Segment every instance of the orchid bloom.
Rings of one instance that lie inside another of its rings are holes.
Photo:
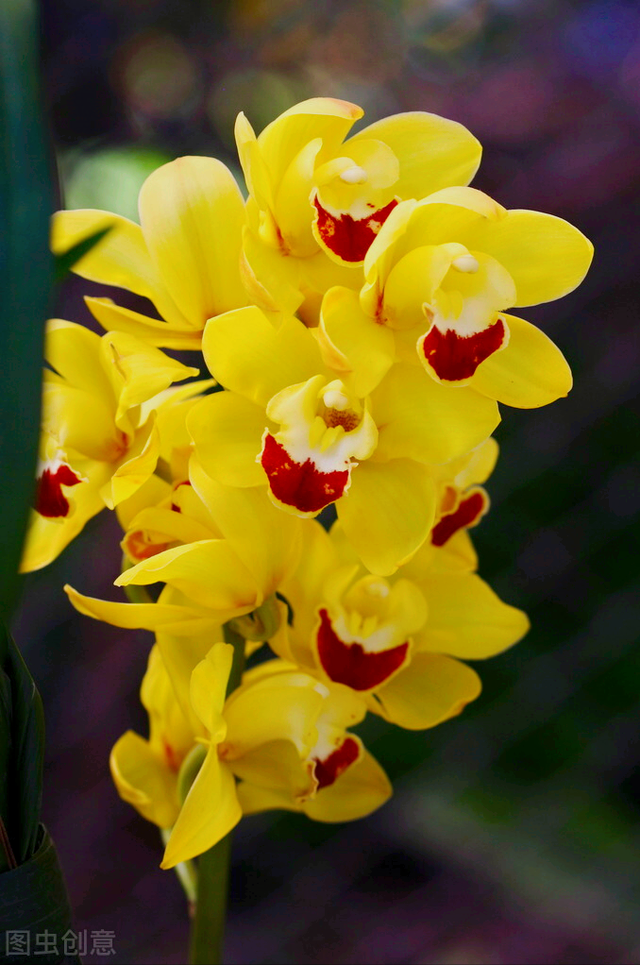
[[[464,456],[438,468],[438,480],[437,485],[439,497],[435,523],[430,535],[430,541],[433,546],[444,547],[457,532],[477,526],[482,518],[488,511],[490,503],[488,494],[481,484],[485,482],[492,472],[498,457],[498,445],[494,439],[490,438]]]
[[[359,285],[354,267],[362,264],[367,250],[392,210],[401,200],[421,197],[447,186],[469,183],[479,166],[481,145],[461,124],[419,111],[395,115],[372,124],[345,140],[352,126],[365,113],[357,105],[330,98],[314,98],[295,105],[270,123],[257,138],[245,116],[240,114],[236,123],[236,141],[249,192],[243,250],[245,280],[255,302],[265,309],[295,311],[309,291],[323,291],[332,284]]]
[[[52,248],[60,253],[108,228],[73,268],[79,276],[148,298],[159,318],[92,296],[86,303],[107,334],[101,337],[67,321],[49,322],[37,494],[22,566],[27,571],[49,563],[103,506],[115,509],[122,528],[123,571],[115,580],[132,602],[104,601],[64,587],[79,612],[119,627],[148,629],[156,634],[140,696],[149,716],[148,740],[128,730],[114,746],[110,765],[119,794],[169,837],[162,867],[170,868],[205,852],[226,836],[244,814],[282,807],[324,822],[349,820],[369,814],[391,795],[388,778],[351,729],[371,713],[408,730],[428,729],[460,713],[481,691],[480,676],[467,662],[488,658],[515,644],[529,629],[525,613],[503,602],[477,573],[478,560],[470,534],[490,508],[484,485],[497,460],[498,403],[525,408],[543,405],[569,393],[573,377],[560,349],[534,325],[507,312],[565,296],[581,282],[591,262],[592,244],[561,218],[532,211],[510,211],[468,184],[480,163],[480,145],[464,126],[420,111],[388,117],[350,135],[363,112],[356,104],[316,97],[286,110],[257,136],[242,113],[236,121],[236,140],[249,194],[245,202],[230,170],[212,158],[185,157],[164,165],[144,181],[139,200],[140,224],[103,211],[61,211],[53,219]],[[175,387],[197,371],[166,356],[161,348],[201,350],[212,378]],[[333,505],[338,518],[328,533],[315,517]],[[265,643],[272,658],[241,669]]]
[[[425,729],[457,714],[481,692],[477,673],[461,661],[489,658],[515,644],[527,631],[529,625],[525,613],[502,602],[483,580],[472,572],[474,555],[465,550],[464,530],[446,548],[438,549],[427,543],[406,566],[387,579],[366,572],[351,549],[338,523],[328,535],[318,523],[305,527],[305,544],[297,570],[281,589],[293,611],[292,626],[283,620],[270,645],[279,656],[328,681],[349,687],[366,698],[368,710],[408,729]]]
[[[82,529],[86,521],[106,506],[112,508],[136,491],[154,472],[161,450],[155,410],[172,396],[164,394],[172,383],[198,374],[198,370],[179,363],[128,333],[114,332],[99,336],[80,325],[57,319],[48,322],[45,355],[49,368],[44,372],[42,441],[37,476],[36,500],[21,566],[25,573],[49,564]]]
[[[538,212],[522,210],[508,211],[487,196],[473,188],[454,187],[441,190],[418,202],[410,201],[398,205],[367,252],[364,266],[366,282],[360,293],[360,305],[373,326],[385,326],[394,332],[399,356],[414,360],[416,354],[431,378],[442,384],[465,386],[506,404],[524,408],[542,406],[568,393],[572,385],[571,372],[559,349],[539,329],[524,320],[504,313],[509,309],[554,300],[573,290],[583,280],[592,259],[593,247],[581,232],[560,218]]]
[[[64,587],[72,603],[82,613],[123,628],[142,628],[155,631],[161,639],[166,635],[182,639],[184,648],[191,644],[199,652],[200,640],[210,640],[226,621],[253,611],[275,592],[285,575],[296,565],[300,547],[300,521],[293,516],[283,517],[271,504],[263,487],[237,489],[221,484],[207,476],[194,458],[189,467],[189,485],[164,488],[165,503],[144,506],[142,500],[130,507],[132,512],[124,542],[125,553],[140,560],[121,574],[114,583],[119,586],[144,586],[159,583],[165,584],[156,602],[125,603],[106,601],[84,596],[71,587]]]
[[[337,821],[362,817],[381,805],[392,793],[386,776],[358,739],[345,730],[362,720],[366,709],[362,701],[345,688],[327,687],[313,677],[275,661],[246,675],[245,682],[224,701],[234,648],[226,643],[216,643],[191,672],[189,707],[186,714],[173,696],[171,679],[156,648],[152,650],[141,694],[151,722],[148,741],[129,730],[114,746],[111,757],[112,774],[121,797],[136,807],[145,818],[171,831],[161,867],[170,868],[208,850],[237,824],[243,814],[279,807],[306,812],[316,820]],[[183,773],[193,768],[197,773],[190,787],[181,787]]]
[[[115,305],[111,299],[90,297],[85,300],[97,321],[106,329],[128,332],[157,346],[198,350],[205,322],[212,316],[247,304],[248,300],[241,280],[239,262],[242,231],[245,222],[243,198],[231,172],[217,159],[204,157],[181,157],[158,168],[144,182],[139,195],[140,225],[116,214],[92,209],[58,211],[52,221],[52,247],[55,252],[64,252],[82,240],[107,227],[107,234],[72,268],[75,273],[88,280],[125,289],[150,300],[162,318],[158,319]]]
[[[306,328],[295,318],[270,319],[254,306],[211,319],[204,334],[203,351],[211,373],[228,391],[205,397],[190,413],[186,421],[201,465],[210,476],[228,485],[247,487],[266,484],[272,501],[287,512],[303,517],[314,516],[332,502],[352,543],[368,568],[383,575],[392,573],[426,539],[435,518],[435,489],[430,464],[450,461],[486,440],[499,421],[497,405],[471,389],[450,388],[425,379],[418,368],[394,363],[385,354],[389,333],[380,328],[382,342],[372,342],[371,356],[349,344],[358,337],[349,323],[349,307],[356,293],[350,293],[328,312],[324,336]]]

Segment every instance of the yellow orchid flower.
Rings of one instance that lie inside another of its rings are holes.
[[[173,546],[208,538],[215,534],[210,515],[192,489],[185,493],[184,487],[190,487],[189,468],[192,446],[186,427],[186,417],[193,405],[197,403],[202,391],[214,385],[214,380],[203,380],[178,389],[171,389],[157,398],[156,425],[159,437],[163,476],[153,475],[131,496],[116,507],[116,514],[125,534],[121,544],[125,556],[134,564]]]
[[[295,311],[309,290],[322,292],[334,284],[358,285],[358,274],[348,270],[362,264],[366,251],[399,200],[422,197],[447,186],[469,183],[478,168],[482,149],[477,141],[462,125],[429,113],[415,112],[395,115],[373,123],[345,141],[352,126],[364,113],[358,105],[331,98],[313,98],[291,107],[267,126],[258,137],[242,112],[236,121],[236,142],[250,195],[247,206],[248,225],[243,242],[245,281],[256,303],[267,309]]]
[[[171,396],[166,394],[170,384],[198,374],[198,370],[185,366],[131,335],[117,331],[100,337],[80,325],[57,319],[49,321],[44,354],[50,367],[44,372],[42,437],[35,503],[21,566],[24,573],[49,564],[82,529],[86,521],[106,506],[112,508],[136,491],[153,474],[161,451],[155,411]]]
[[[190,713],[184,714],[173,693],[172,683],[157,648],[153,648],[140,694],[150,717],[150,737],[148,742],[129,730],[115,745],[111,757],[112,774],[121,797],[161,828],[172,828],[161,867],[170,868],[206,851],[229,832],[244,814],[279,807],[303,811],[316,820],[339,821],[363,817],[382,804],[392,793],[385,775],[357,738],[345,731],[364,717],[364,703],[345,688],[326,687],[316,679],[276,660],[245,675],[245,682],[224,701],[234,648],[217,642],[192,671],[190,687]],[[181,769],[191,771],[194,756],[202,762],[184,800],[180,802]]]
[[[593,247],[581,232],[560,218],[534,211],[507,210],[482,193],[469,187],[445,188],[418,202],[408,201],[397,206],[367,252],[364,266],[366,282],[360,293],[360,307],[373,326],[386,326],[394,332],[399,356],[415,360],[415,352],[430,376],[441,383],[472,388],[488,397],[518,407],[538,407],[567,394],[572,384],[570,369],[558,348],[539,329],[522,319],[504,314],[507,309],[550,301],[569,293],[583,280],[592,259]]]
[[[482,486],[493,470],[498,456],[498,445],[494,438],[490,438],[465,456],[461,457],[442,467],[436,467],[439,477],[438,483],[439,499],[436,521],[430,535],[430,541],[433,546],[440,547],[445,546],[454,535],[460,531],[476,526],[488,511],[490,503],[487,492]]]
[[[126,289],[151,300],[161,317],[161,321],[122,307],[105,298],[86,298],[87,303],[97,321],[108,331],[116,330],[130,333],[154,345],[171,348],[198,349],[203,328],[209,317],[247,304],[248,300],[241,280],[239,264],[242,231],[245,220],[243,197],[231,172],[217,159],[204,157],[182,157],[158,168],[144,181],[139,198],[140,225],[118,215],[98,210],[83,209],[56,212],[52,222],[52,250],[58,254],[104,228],[109,228],[107,235],[74,266],[74,272],[91,281]]]
[[[371,570],[388,576],[423,543],[431,528],[436,507],[432,463],[448,462],[486,440],[499,421],[497,405],[471,389],[450,388],[425,379],[417,366],[391,364],[385,339],[373,340],[370,356],[358,341],[359,332],[348,323],[350,302],[357,294],[348,292],[328,318],[323,335],[308,329],[295,318],[270,319],[254,306],[211,319],[205,331],[202,348],[211,373],[228,391],[208,396],[192,409],[186,421],[200,462],[208,475],[231,486],[250,487],[266,483],[272,502],[289,513],[308,518],[335,501],[339,518],[363,561]]]
[[[179,815],[178,776],[181,765],[196,743],[193,728],[178,704],[158,648],[154,646],[151,650],[140,693],[141,699],[149,717],[149,739],[145,740],[133,731],[128,731],[115,743],[110,756],[110,766],[113,779],[121,798],[134,806],[144,818],[164,829],[172,827]]]
[[[180,648],[189,648],[202,657],[202,649],[228,620],[253,611],[277,590],[284,576],[295,567],[301,547],[301,521],[293,516],[284,516],[273,507],[263,487],[232,488],[209,478],[195,459],[189,464],[189,484],[157,486],[157,482],[130,505],[122,520],[127,527],[123,546],[128,556],[139,560],[114,581],[118,586],[143,586],[158,583],[165,584],[156,602],[127,603],[111,602],[83,596],[71,587],[64,587],[75,607],[84,614],[123,628],[142,628],[157,631],[159,642],[168,641],[163,653],[167,663],[180,660]],[[174,637],[182,642],[174,645]]]
[[[441,550],[427,543],[408,564],[387,580],[369,573],[360,564],[337,524],[328,535],[317,522],[306,527],[304,548],[297,571],[280,588],[294,612],[291,626],[284,619],[269,645],[282,658],[311,673],[319,674],[322,680],[349,687],[366,699],[369,710],[409,730],[431,727],[455,715],[479,695],[481,686],[477,673],[461,661],[487,658],[515,644],[526,632],[529,626],[526,614],[502,602],[472,570],[473,558],[465,557],[463,531]]]

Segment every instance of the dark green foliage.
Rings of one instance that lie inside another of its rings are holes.
[[[19,866],[28,859],[35,850],[37,844],[42,791],[42,776],[44,749],[44,723],[41,699],[34,682],[14,642],[4,630],[3,648],[5,652],[0,688],[3,710],[3,721],[9,723],[8,732],[0,745],[0,753],[6,779],[3,783],[3,808],[2,813],[15,858]]]
[[[48,245],[48,227],[52,204],[49,158],[40,118],[41,111],[37,80],[37,32],[35,4],[27,0],[5,0],[0,8],[0,232],[3,242],[0,246],[0,356],[3,382],[2,403],[4,411],[0,417],[0,463],[2,467],[2,519],[0,554],[0,614],[9,615],[17,592],[17,570],[33,491],[39,432],[44,323],[48,313],[53,267]]]

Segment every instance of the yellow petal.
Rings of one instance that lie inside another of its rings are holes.
[[[153,420],[147,426],[143,427],[137,434],[123,461],[118,465],[109,482],[102,487],[101,494],[108,507],[112,508],[123,500],[128,498],[141,486],[145,483],[154,471],[160,454],[160,444],[159,433]]]
[[[435,512],[435,488],[427,468],[405,459],[399,459],[386,463],[366,461],[353,470],[351,488],[337,504],[338,516],[347,537],[365,565],[373,573],[384,576],[393,574],[399,565],[413,554],[426,538],[433,524]]]
[[[481,690],[481,682],[475,671],[460,661],[440,654],[426,653],[415,653],[409,666],[399,674],[394,677],[377,692],[379,706],[371,705],[371,709],[400,727],[412,730],[419,730],[432,727],[460,713],[466,704],[477,698]]]
[[[357,293],[347,288],[335,287],[326,292],[322,303],[320,324],[317,330],[319,344],[325,364],[337,372],[348,391],[361,398],[372,391],[391,367],[395,353],[395,345],[392,332],[385,327],[377,324],[360,309]]]
[[[314,678],[305,673],[295,671],[275,673],[273,677],[265,676],[234,691],[225,703],[224,714],[228,728],[226,740],[220,751],[231,762],[262,744],[275,740],[288,740],[296,746],[300,755],[305,757],[317,739],[316,722],[328,693],[327,689]]]
[[[194,406],[187,417],[187,427],[193,441],[197,458],[208,475],[226,485],[244,487],[263,485],[265,481],[264,473],[256,458],[262,449],[262,436],[268,421],[263,408],[236,393],[224,391],[211,394]]]
[[[238,799],[244,815],[259,813],[263,811],[279,809],[293,811],[302,811],[302,805],[291,793],[288,789],[260,786],[241,780],[236,789]]]
[[[262,596],[252,576],[225,540],[207,540],[172,548],[141,562],[122,573],[114,583],[119,586],[134,585],[146,585],[161,581],[169,584],[200,606],[215,610],[252,609],[262,602]]]
[[[445,245],[423,245],[411,250],[398,260],[390,272],[385,284],[383,313],[384,323],[391,328],[400,330],[411,329],[417,326],[428,327],[422,309],[423,303],[432,304],[436,293],[451,265],[454,256]]]
[[[308,640],[317,621],[317,607],[324,594],[324,586],[331,573],[340,565],[333,542],[321,524],[314,520],[304,522],[302,531],[303,545],[298,565],[294,573],[283,582],[282,591],[295,612],[295,625],[303,640]]]
[[[302,808],[310,819],[330,823],[348,821],[365,817],[384,804],[392,795],[392,787],[385,773],[375,759],[365,750],[360,759],[347,768],[334,783],[320,790],[315,797],[305,802]]]
[[[73,272],[88,280],[127,289],[154,301],[158,284],[158,277],[150,258],[140,226],[122,216],[90,208],[55,212],[51,225],[51,246],[54,254],[61,254],[88,237],[107,227],[111,228],[106,236],[74,265]]]
[[[238,265],[244,216],[244,201],[230,170],[214,158],[196,157],[182,157],[157,169],[146,180],[140,192],[139,206],[142,229],[151,256],[164,285],[194,330],[203,330],[207,318],[246,304],[246,296],[241,283]]]
[[[552,402],[567,395],[573,384],[571,370],[559,348],[538,328],[525,320],[509,315],[503,315],[510,332],[510,339],[504,350],[495,353],[479,365],[470,383],[470,387],[485,395],[502,403],[520,408],[535,408]]]
[[[288,608],[282,601],[278,600],[278,608],[280,620],[277,632],[269,639],[269,648],[281,659],[281,663],[292,669],[296,667],[306,671],[314,671],[316,664],[315,658],[310,645],[310,630],[306,635],[293,628],[288,622]],[[273,665],[273,660],[267,662]],[[314,617],[311,623],[315,621],[315,610]],[[263,664],[258,667],[264,667],[267,665]],[[246,673],[244,679],[248,681]]]
[[[186,419],[189,413],[201,400],[207,391],[215,387],[215,380],[208,379],[193,381],[180,387],[172,386],[141,405],[141,422],[144,422],[151,412],[155,410],[158,429],[161,441],[161,456],[169,463],[173,478],[177,481],[186,481],[188,474],[188,459],[192,449],[191,440],[186,425]]]
[[[243,112],[239,112],[234,127],[234,132],[238,154],[249,192],[263,209],[271,209],[273,205],[273,193],[268,170],[259,148],[254,130]]]
[[[286,316],[276,325],[272,324],[260,309],[252,306],[209,320],[203,338],[203,352],[210,372],[226,388],[236,392],[259,404],[265,405],[273,395],[287,386],[305,381],[323,370],[319,349],[311,333],[298,319]]]
[[[184,365],[163,352],[138,338],[123,332],[115,331],[105,334],[100,341],[100,356],[103,368],[107,373],[114,388],[118,402],[116,414],[116,424],[121,425],[120,421],[127,411],[161,392],[174,382],[198,375],[200,370]]]
[[[52,319],[47,322],[45,346],[45,358],[55,371],[72,386],[109,400],[113,398],[112,387],[101,363],[100,353],[102,344],[99,336],[84,326],[58,319]]]
[[[218,743],[225,738],[227,729],[222,713],[228,680],[233,660],[233,646],[223,642],[218,642],[213,645],[204,659],[194,669],[191,676],[190,698],[193,709],[210,734],[212,742]]]
[[[472,572],[476,570],[478,565],[478,558],[467,530],[460,529],[441,547],[434,546],[429,539],[425,541],[413,557],[402,568],[402,575],[411,580],[419,580],[432,573]]]
[[[404,245],[404,239],[417,203],[411,200],[399,203],[392,211],[367,251],[364,262],[364,270],[366,283],[361,292],[361,303],[364,310],[373,317],[377,315],[381,294],[393,265],[402,256],[398,254],[399,245]],[[417,243],[424,244],[424,240]]]
[[[317,324],[319,311],[314,314],[307,314],[310,304],[317,299],[320,303],[323,294],[330,288],[340,286],[358,290],[362,284],[362,272],[361,267],[338,263],[326,255],[324,251],[320,251],[306,259],[300,260],[300,284],[308,300],[299,310],[300,317],[310,326]]]
[[[313,185],[314,168],[317,156],[322,147],[322,139],[317,137],[307,143],[292,159],[284,173],[276,191],[274,213],[282,238],[284,249],[297,257],[307,257],[314,254],[318,247],[311,228],[314,211],[310,198]]]
[[[150,746],[169,767],[177,771],[181,763],[193,747],[195,737],[200,735],[202,731],[201,725],[191,726],[189,720],[180,707],[170,674],[165,663],[159,647],[154,645],[149,654],[148,664],[140,690],[141,701],[149,716]]]
[[[116,512],[120,525],[125,532],[131,528],[131,522],[143,509],[156,506],[170,496],[172,487],[169,483],[153,474],[143,486],[138,489],[129,499],[123,501],[118,505]]]
[[[197,715],[191,700],[191,680],[194,669],[204,660],[211,649],[212,640],[222,640],[222,625],[214,625],[213,621],[209,621],[209,626],[203,630],[188,629],[179,635],[169,632],[162,626],[156,632],[156,642],[177,703],[185,719],[189,722],[193,734],[206,736],[201,719]]]
[[[455,469],[454,482],[459,490],[464,490],[473,485],[478,485],[484,483],[492,473],[495,467],[499,453],[499,447],[497,442],[494,438],[490,438],[474,449],[464,460],[463,466]]]
[[[208,508],[217,527],[252,575],[265,598],[275,592],[284,578],[293,570],[300,555],[302,524],[298,517],[283,514],[273,506],[265,487],[240,488],[225,486],[211,479],[193,459],[191,465],[190,476],[193,487]]]
[[[93,316],[106,331],[117,331],[126,333],[144,341],[153,346],[176,349],[199,350],[201,345],[201,333],[188,329],[173,328],[168,323],[116,305],[112,300],[107,298],[85,297],[85,302]]]
[[[409,201],[402,202],[393,210],[365,256],[364,268],[367,283],[361,292],[361,302],[364,310],[373,315],[383,289],[395,264],[416,248],[453,243],[462,244],[469,248],[477,226],[498,223],[507,216],[507,210],[481,191],[469,187],[446,187],[417,202]],[[491,252],[476,245],[474,250]]]
[[[123,452],[122,436],[115,424],[115,405],[112,391],[108,396],[101,396],[59,380],[44,371],[42,427],[53,435],[64,449],[74,450],[80,457],[101,462],[115,462]]]
[[[150,542],[156,544],[176,542],[189,543],[209,539],[215,534],[198,520],[191,518],[182,511],[178,512],[168,507],[149,506],[143,509],[132,519],[128,528],[129,533],[141,532],[150,534]]]
[[[511,210],[502,220],[478,222],[459,240],[470,248],[492,255],[510,272],[517,289],[516,306],[526,306],[554,300],[575,289],[585,277],[593,257],[593,245],[578,229],[563,219],[540,212],[524,210]]]
[[[315,783],[310,762],[301,759],[293,743],[287,740],[274,740],[263,744],[232,761],[229,766],[240,780],[254,786],[285,794],[292,803],[313,793]]]
[[[414,636],[414,641],[417,648],[424,651],[445,653],[464,659],[482,659],[499,653],[516,643],[528,631],[529,623],[527,616],[522,611],[502,602],[489,586],[475,574],[443,575],[433,575],[420,583],[428,603],[429,615],[425,628]]]
[[[228,834],[239,821],[242,815],[235,788],[235,781],[231,772],[218,758],[216,746],[212,746],[186,798],[168,841],[161,867],[167,869],[205,852]]]
[[[163,829],[170,828],[176,820],[179,810],[177,791],[177,775],[153,752],[150,743],[129,729],[116,743],[111,751],[110,760],[111,773],[120,797],[129,804],[133,805],[144,818]]]
[[[457,122],[430,113],[420,112],[409,112],[395,115],[382,119],[363,129],[347,141],[343,150],[349,154],[349,147],[361,140],[372,138],[382,141],[392,149],[400,164],[400,174],[394,189],[397,195],[404,200],[409,198],[420,199],[431,193],[451,185],[465,185],[472,179],[480,163],[482,149],[480,144],[467,129]]]
[[[292,160],[309,141],[320,137],[323,142],[323,154],[328,158],[335,154],[340,144],[355,121],[363,115],[363,111],[357,105],[333,98],[312,98],[297,104],[283,113],[266,127],[258,137],[258,144],[273,183],[278,183]]]
[[[191,621],[202,622],[203,614],[202,609],[174,604],[165,604],[161,602],[136,604],[107,601],[82,595],[67,584],[64,589],[74,607],[82,614],[125,629],[142,629],[155,630],[166,625],[171,626]],[[217,625],[213,617],[206,621],[213,629]]]
[[[240,259],[240,271],[246,289],[251,301],[262,310],[270,312],[280,312],[292,315],[297,311],[304,298],[301,288],[301,262],[297,259],[285,256],[281,250],[267,245],[246,228],[243,234],[243,244]],[[315,262],[317,256],[308,260]]]
[[[437,383],[415,365],[399,363],[393,366],[385,378],[372,394],[372,412],[379,429],[379,435],[376,459],[412,458],[422,462],[443,463],[467,452],[485,440],[500,422],[500,415],[496,403],[468,387],[445,386]]]

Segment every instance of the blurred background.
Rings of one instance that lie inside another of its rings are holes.
[[[482,573],[504,599],[527,610],[534,626],[524,643],[480,667],[485,692],[461,717],[422,734],[402,732],[373,719],[362,734],[395,783],[396,796],[367,821],[332,828],[280,813],[245,820],[236,833],[227,956],[230,963],[488,963],[636,963],[640,957],[640,774],[639,521],[640,499],[640,407],[633,391],[640,364],[638,321],[640,134],[640,8],[633,0],[527,2],[510,0],[43,0],[42,52],[45,89],[66,207],[103,207],[136,218],[137,189],[155,166],[180,154],[214,154],[234,167],[232,121],[242,108],[257,130],[297,100],[329,94],[364,106],[367,122],[404,109],[434,111],[464,123],[484,143],[484,161],[474,184],[510,207],[538,208],[572,220],[596,243],[595,265],[579,291],[557,303],[524,312],[562,347],[576,374],[571,397],[536,412],[507,411],[497,433],[503,455],[489,486],[494,510],[475,533]],[[147,634],[119,631],[75,615],[60,588],[65,581],[92,595],[116,597],[111,584],[119,569],[117,524],[103,513],[53,566],[29,577],[15,633],[43,694],[49,731],[44,813],[65,867],[79,929],[114,931],[115,963],[184,963],[188,926],[183,895],[173,875],[158,870],[161,850],[156,830],[116,797],[107,768],[109,748],[126,728],[146,728],[137,693],[151,641]],[[72,280],[62,290],[58,314],[88,323],[81,296],[93,286]]]

